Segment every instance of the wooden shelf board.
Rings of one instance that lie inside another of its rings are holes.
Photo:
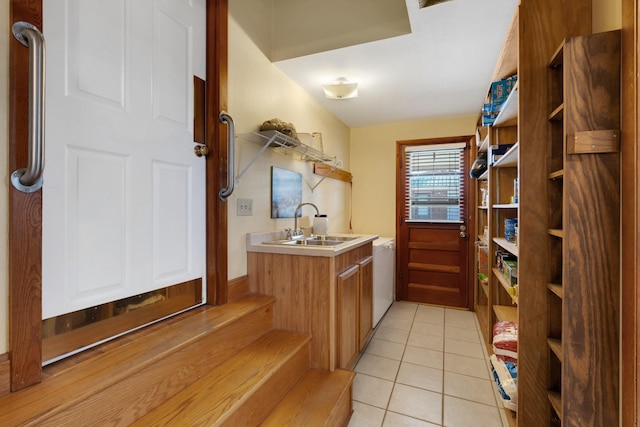
[[[561,169],[557,171],[555,171],[549,174],[548,179],[553,180],[558,179],[560,178],[561,180],[564,176],[564,171],[565,170]]]
[[[502,238],[494,237],[493,240],[498,245],[512,254],[517,257],[518,255],[518,246],[517,246],[513,243],[507,241],[506,239]]]
[[[562,344],[560,339],[550,338],[548,338],[547,341],[548,345],[551,350],[556,356],[561,363],[563,359],[562,356]]]
[[[564,116],[564,102],[557,107],[553,110],[549,116],[549,121],[559,121],[563,120]]]
[[[564,238],[565,234],[563,229],[549,229],[548,232],[549,235],[560,238]]]
[[[563,288],[561,284],[559,284],[549,283],[547,286],[549,290],[562,299],[563,297]]]
[[[560,419],[561,421],[562,419],[562,400],[560,392],[550,391],[548,393],[548,398],[550,402],[552,407]]]
[[[478,206],[478,209],[484,210],[488,209],[488,206]]]
[[[478,180],[487,180],[489,175],[489,170],[487,169],[483,174],[478,177]]]
[[[500,321],[510,321],[516,323],[518,322],[518,316],[516,307],[505,306],[501,305],[494,305],[493,310],[499,322]]]
[[[511,287],[511,285],[504,276],[502,272],[497,268],[493,268],[492,271],[494,275],[505,290],[506,291],[508,292]]]
[[[517,141],[505,154],[492,165],[492,167],[497,168],[513,167],[517,167],[519,163],[519,144]]]
[[[518,82],[516,82],[507,99],[502,106],[501,110],[494,122],[492,126],[495,127],[500,127],[513,126],[517,124],[518,114]]]
[[[514,204],[494,204],[492,207],[496,209],[516,209],[520,206],[516,203],[512,203]]]

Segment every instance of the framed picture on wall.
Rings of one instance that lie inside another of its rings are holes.
[[[271,218],[293,218],[295,209],[302,200],[302,174],[272,166],[271,171]]]

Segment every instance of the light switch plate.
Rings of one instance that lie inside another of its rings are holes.
[[[252,216],[253,214],[253,200],[251,199],[239,199],[241,198],[237,199],[237,216]]]

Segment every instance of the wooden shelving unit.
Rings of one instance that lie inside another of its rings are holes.
[[[504,277],[502,272],[495,267],[495,255],[498,250],[505,251],[517,257],[518,249],[516,243],[507,241],[505,237],[504,222],[505,218],[518,218],[519,204],[511,199],[514,194],[514,181],[518,176],[519,151],[518,136],[518,99],[519,91],[516,85],[503,105],[500,114],[492,126],[479,127],[476,135],[478,152],[488,151],[490,147],[502,144],[514,144],[499,160],[492,164],[490,158],[487,171],[476,182],[476,200],[482,200],[483,189],[488,193],[486,204],[478,203],[476,214],[477,244],[486,248],[487,262],[481,267],[486,273],[487,281],[484,285],[476,278],[475,309],[488,353],[492,354],[493,325],[498,321],[510,321],[518,323],[518,310],[509,293],[511,285]],[[517,73],[518,21],[516,12],[492,80],[493,81],[512,76]],[[516,426],[516,416],[514,411],[504,408],[505,414],[510,426]]]
[[[549,102],[553,109],[550,115],[549,172],[548,193],[549,222],[549,248],[548,280],[555,284],[548,285],[549,335],[547,342],[550,351],[548,385],[550,400],[553,410],[551,420],[557,417],[563,425],[618,425],[618,384],[619,226],[619,152],[603,146],[602,141],[594,139],[594,135],[610,135],[604,146],[617,148],[616,134],[619,127],[620,59],[620,36],[619,31],[567,39],[556,51],[549,64],[550,93]],[[576,150],[573,143],[578,135],[588,135],[592,138],[583,149]],[[575,396],[584,396],[579,404]],[[561,110],[563,116],[554,113]]]
[[[618,425],[619,271],[619,153],[620,33],[616,32],[591,35],[591,19],[576,19],[576,10],[586,17],[591,15],[590,0],[563,1],[521,1],[491,81],[518,73],[518,86],[512,97],[517,99],[517,108],[509,108],[479,141],[478,148],[484,149],[496,143],[518,143],[478,180],[477,195],[482,184],[488,187],[490,202],[476,210],[478,221],[489,227],[488,240],[478,227],[478,242],[488,246],[490,263],[494,251],[499,248],[518,257],[518,305],[512,305],[508,292],[510,284],[491,268],[487,285],[478,285],[476,309],[485,340],[490,341],[492,323],[499,319],[518,320],[518,371],[519,397],[516,423],[513,412],[508,411],[509,426],[555,426]],[[518,218],[519,234],[517,246],[505,240],[502,221],[510,216]],[[519,177],[520,191],[518,204],[509,200],[511,189],[507,182]]]

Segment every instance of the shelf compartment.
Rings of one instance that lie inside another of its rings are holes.
[[[496,168],[513,167],[517,167],[519,162],[519,144],[517,141],[505,154],[492,165],[492,167]]]
[[[494,305],[493,310],[495,314],[498,321],[510,321],[516,323],[518,322],[518,316],[516,307],[505,306],[501,305]]]
[[[494,275],[497,279],[498,281],[508,294],[512,286],[507,280],[504,276],[502,272],[497,268],[493,268],[492,271]]]
[[[514,204],[494,204],[492,207],[495,209],[518,209],[519,205],[516,203],[512,203]]]
[[[502,248],[506,250],[515,256],[518,257],[518,246],[517,246],[513,243],[507,241],[506,239],[502,238],[494,237],[492,240]]]

